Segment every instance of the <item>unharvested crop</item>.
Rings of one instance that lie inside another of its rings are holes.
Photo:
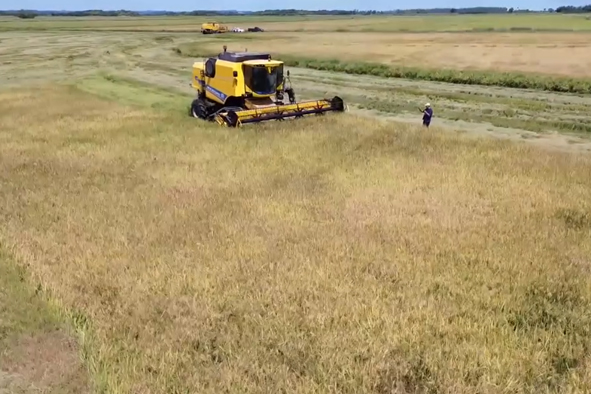
[[[590,157],[540,151],[529,147],[353,117],[349,115],[278,122],[237,130],[222,129],[187,118],[183,110],[123,106],[70,88],[51,87],[0,93],[0,199],[0,239],[31,272],[31,281],[62,302],[88,340],[85,356],[98,388],[115,393],[243,392],[338,393],[441,392],[467,393],[582,392],[590,390],[589,355],[591,317],[589,195],[591,188]]]
[[[400,78],[472,85],[495,86],[569,93],[591,94],[591,79],[544,75],[527,73],[447,69],[431,69],[415,67],[409,67],[364,61],[345,61],[338,59],[312,59],[291,54],[273,53],[275,57],[281,59],[289,66],[360,75],[368,75],[391,78]],[[202,44],[188,44],[175,48],[176,52],[182,55],[190,57],[201,57],[216,56],[217,52],[204,50]]]

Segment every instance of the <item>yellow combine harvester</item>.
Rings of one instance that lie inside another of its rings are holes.
[[[224,25],[214,22],[207,22],[202,24],[201,29],[202,34],[212,34],[225,33],[229,31],[228,27]]]
[[[198,91],[197,97],[191,104],[190,115],[197,118],[214,121],[224,126],[235,127],[243,124],[300,117],[312,114],[321,114],[331,111],[345,111],[344,101],[338,95],[330,99],[297,102],[289,78],[289,71],[287,71],[287,80],[284,79],[284,65],[282,61],[272,60],[268,53],[228,52],[224,45],[224,52],[215,57],[209,58],[202,62],[194,62],[192,74],[192,87]],[[285,92],[289,97],[289,105],[283,102]]]

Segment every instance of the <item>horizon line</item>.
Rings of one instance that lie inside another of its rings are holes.
[[[384,10],[370,9],[361,9],[357,8],[349,9],[345,8],[321,9],[315,9],[279,8],[272,8],[260,10],[255,10],[219,9],[214,10],[210,9],[204,9],[180,10],[176,11],[163,9],[149,9],[135,10],[122,8],[120,9],[103,9],[97,8],[75,9],[28,9],[24,8],[16,9],[0,9],[0,12],[19,11],[54,12],[86,12],[90,11],[113,12],[119,12],[123,11],[132,12],[167,12],[172,13],[195,12],[243,12],[250,13],[255,12],[278,11],[318,12],[327,11],[329,12],[340,11],[354,12],[352,11],[365,12],[371,11],[382,12],[409,11],[418,10],[433,10],[456,9],[460,10],[465,9],[479,9],[483,8],[496,9],[508,9],[512,8],[515,10],[534,11],[548,9],[550,8],[537,9],[533,8],[525,8],[505,6],[494,6],[478,5],[480,6],[456,7],[440,7],[418,8],[400,8]],[[557,6],[552,8],[557,8],[562,6]],[[572,6],[575,7],[584,7],[582,6]]]

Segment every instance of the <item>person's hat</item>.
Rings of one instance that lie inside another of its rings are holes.
[[[426,107],[430,107],[430,103],[426,103],[425,105]]]

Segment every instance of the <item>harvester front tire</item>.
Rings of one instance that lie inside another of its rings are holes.
[[[192,102],[190,110],[190,113],[192,117],[200,119],[206,119],[207,115],[207,110],[205,104],[199,99],[197,99]]]
[[[238,116],[235,111],[231,110],[230,109],[223,117],[225,122],[228,127],[232,127],[234,128],[238,126],[238,122],[239,120]]]
[[[345,111],[345,107],[343,99],[338,96],[334,96],[331,100],[331,106],[334,110],[338,111],[343,112]]]

